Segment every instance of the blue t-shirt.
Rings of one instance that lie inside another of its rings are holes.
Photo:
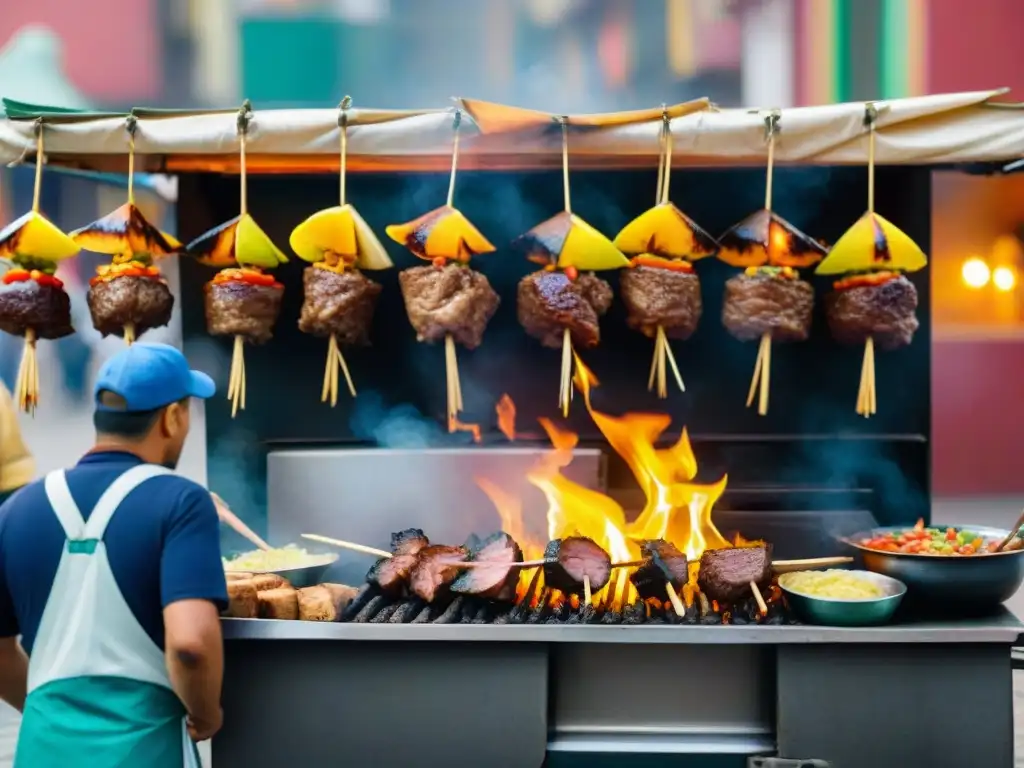
[[[210,600],[223,609],[227,601],[226,582],[220,554],[219,519],[208,490],[176,474],[152,477],[128,495],[109,523],[104,538],[113,575],[125,600],[142,627],[161,649],[164,645],[163,607],[186,598]],[[0,508],[0,637],[22,636],[22,645],[30,654],[65,544],[65,534],[49,503],[42,481],[36,481],[14,494]],[[103,493],[120,474],[142,463],[135,455],[112,451],[89,453],[74,467],[65,472],[70,492],[86,520]]]

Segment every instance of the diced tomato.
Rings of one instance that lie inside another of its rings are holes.
[[[445,267],[447,263],[447,258],[439,256],[432,259],[432,264],[437,268],[441,268]]]
[[[30,272],[27,270],[19,268],[15,268],[7,271],[3,277],[3,282],[6,284],[11,284],[17,282],[21,282],[30,279]]]
[[[923,531],[925,528],[925,523],[923,518],[919,518],[914,527],[914,531]]]
[[[945,537],[947,541],[956,541],[957,537],[957,531],[953,528],[947,528],[946,532]]]
[[[691,273],[694,271],[691,263],[682,259],[669,259],[648,255],[640,255],[633,258],[631,262],[633,266],[640,266],[663,269],[687,273]]]
[[[876,272],[854,275],[834,282],[833,286],[835,290],[840,291],[860,287],[878,286],[895,279],[899,278],[899,273],[887,271]]]
[[[578,276],[578,271],[576,267],[572,266],[569,266],[565,268],[564,272],[570,281],[575,281]]]

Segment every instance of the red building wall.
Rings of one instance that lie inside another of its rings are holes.
[[[1017,0],[928,0],[928,90],[933,93],[978,90],[1004,86],[1013,88],[1010,98],[1024,102],[1024,2]]]
[[[144,101],[158,97],[160,85],[160,38],[154,0],[0,0],[0,47],[6,44],[16,31],[26,24],[45,24],[54,30],[64,41],[64,75],[87,96],[101,103],[129,102],[142,105]]]

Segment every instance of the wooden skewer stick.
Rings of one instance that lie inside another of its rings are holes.
[[[136,333],[135,324],[132,322],[126,322],[123,328],[123,338],[125,343],[130,346],[132,344],[136,341]]]
[[[25,330],[23,351],[18,370],[15,392],[15,398],[19,408],[24,412],[33,415],[38,404],[39,388],[38,368],[36,354],[36,336],[33,329],[29,328]]]
[[[1017,535],[1022,526],[1024,526],[1024,512],[1022,512],[1008,534],[997,546],[994,551],[999,552],[1003,550]]]
[[[449,432],[455,432],[457,427],[458,415],[463,409],[462,393],[458,368],[457,355],[454,339],[449,333],[445,338],[445,357],[447,400],[447,419]]]
[[[762,616],[766,615],[768,613],[768,609],[757,583],[751,580],[750,586],[757,605]]]
[[[584,575],[584,596],[585,604],[589,605],[592,604],[592,598],[591,585],[589,575]]]
[[[234,339],[233,351],[227,396],[231,403],[232,409],[232,418],[234,418],[239,410],[245,410],[245,379],[244,356],[244,337],[237,335]]]
[[[783,573],[829,567],[848,564],[853,562],[853,557],[848,557],[838,556],[836,557],[829,557],[773,561],[771,567],[775,573]]]
[[[748,392],[747,407],[753,405],[755,392],[758,393],[758,413],[763,416],[767,413],[769,401],[771,356],[772,337],[770,333],[762,334],[753,374]]]
[[[232,512],[228,506],[218,494],[212,492],[210,494],[214,501],[220,520],[226,524],[261,550],[267,551],[271,549],[270,545],[253,531],[239,518]]]
[[[572,392],[572,378],[573,350],[570,329],[565,327],[563,334],[561,372],[559,396],[559,406],[564,417],[568,418]]]
[[[393,554],[387,551],[355,543],[314,534],[304,533],[300,537],[310,540],[375,556],[381,558],[391,558]]]
[[[671,583],[666,582],[665,586],[667,595],[671,603],[676,614],[681,617],[685,615],[685,607],[676,591]]]

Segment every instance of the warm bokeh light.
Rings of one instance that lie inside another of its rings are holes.
[[[972,288],[979,289],[987,285],[991,277],[991,272],[987,263],[979,257],[973,257],[966,260],[963,264],[961,271],[962,278],[966,285]]]
[[[1005,266],[1000,266],[995,269],[992,274],[992,279],[993,283],[998,290],[1006,292],[1013,290],[1016,284],[1016,276],[1015,272],[1011,267]]]

